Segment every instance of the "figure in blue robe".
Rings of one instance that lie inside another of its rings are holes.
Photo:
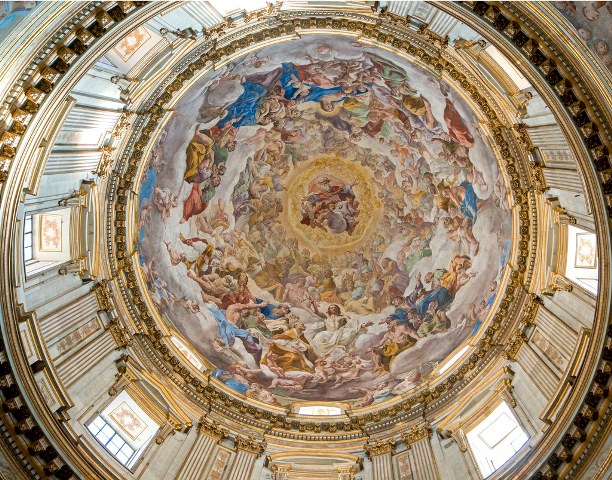
[[[465,195],[460,207],[460,210],[463,215],[471,221],[472,225],[474,225],[476,221],[477,217],[477,208],[478,198],[475,193],[472,185],[469,181],[465,181],[460,184],[465,190]]]
[[[218,127],[222,129],[229,121],[233,120],[232,126],[236,127],[257,125],[257,113],[264,97],[267,92],[265,87],[247,79],[242,85],[244,90],[240,96],[226,108],[227,114],[218,122]]]
[[[302,94],[296,95],[298,89],[293,83],[295,79],[301,82],[302,80],[299,74],[293,63],[281,63],[282,71],[279,81],[285,93],[284,98],[288,100],[296,100],[304,102],[318,102],[327,95],[342,91],[341,86],[325,88],[311,83],[302,83],[309,87],[309,91],[306,95]]]
[[[454,298],[451,294],[448,289],[440,285],[428,294],[419,302],[415,306],[418,313],[422,314],[426,313],[431,302],[436,301],[438,305],[437,310],[443,310],[451,304]]]
[[[251,335],[248,330],[240,328],[226,319],[225,310],[222,310],[212,307],[207,308],[213,316],[217,324],[218,332],[218,337],[224,341],[226,348],[230,348],[234,345],[236,338],[240,339],[244,346],[246,351],[251,354],[257,363],[258,364],[261,359],[262,353],[262,348],[258,340]]]
[[[264,315],[267,320],[274,320],[282,318],[285,316],[284,314],[278,315],[273,312],[281,306],[277,305],[268,304],[268,305],[259,308],[260,312]],[[262,303],[264,299],[256,298],[255,303]]]
[[[236,376],[231,372],[226,370],[218,369],[212,373],[212,377],[216,378],[232,389],[244,395],[248,391],[250,387],[240,382],[234,378]]]

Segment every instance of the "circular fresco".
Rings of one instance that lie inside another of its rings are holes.
[[[478,330],[493,301],[509,249],[511,224],[504,184],[494,156],[480,129],[476,115],[449,85],[392,53],[342,37],[311,36],[267,47],[205,75],[182,97],[153,151],[141,184],[139,219],[140,261],[151,297],[163,318],[183,334],[211,365],[212,377],[240,394],[271,404],[284,405],[294,401],[347,401],[360,408],[409,391],[427,378],[435,366]]]

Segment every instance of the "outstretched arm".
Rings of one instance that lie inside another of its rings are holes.
[[[251,302],[247,304],[236,304],[234,305],[235,309],[236,312],[240,312],[245,310],[258,309],[259,309],[268,305],[269,305],[269,302],[265,301],[260,303]]]

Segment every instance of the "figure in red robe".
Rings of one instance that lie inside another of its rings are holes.
[[[447,126],[450,138],[454,141],[468,148],[474,147],[474,138],[463,121],[459,113],[452,104],[448,98],[446,98],[446,103],[444,115],[445,122]]]

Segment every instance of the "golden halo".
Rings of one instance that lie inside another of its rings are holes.
[[[356,162],[352,162],[332,155],[323,155],[304,163],[296,170],[288,181],[287,196],[287,206],[281,217],[287,229],[299,242],[308,246],[314,251],[341,252],[355,249],[362,245],[376,228],[380,218],[381,202],[377,197],[377,193],[375,185],[368,170]],[[354,190],[360,205],[361,212],[358,225],[352,234],[345,233],[337,234],[304,225],[300,222],[302,218],[300,207],[301,199],[307,194],[309,183],[317,177],[327,175],[341,179],[354,185]]]

